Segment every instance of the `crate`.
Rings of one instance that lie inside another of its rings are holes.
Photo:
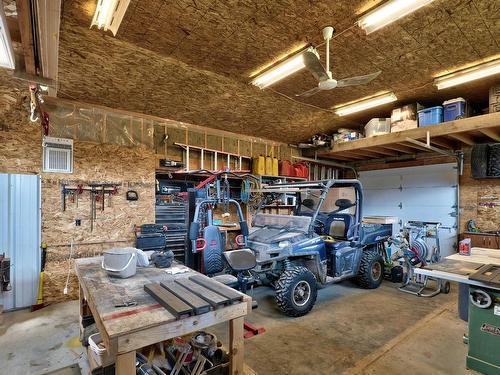
[[[443,122],[451,121],[463,118],[468,117],[467,108],[468,110],[468,104],[466,100],[460,97],[454,99],[448,100],[443,103]]]
[[[418,111],[424,108],[423,106],[418,103],[413,103],[397,108],[393,109],[391,113],[391,124],[395,124],[402,121],[413,120],[417,120],[417,115]]]
[[[438,124],[443,122],[443,106],[435,106],[418,111],[418,126],[421,127],[429,126]]]
[[[377,135],[381,135],[390,133],[391,129],[391,127],[390,118],[372,118],[366,125],[364,129],[365,129],[365,137],[372,137]]]

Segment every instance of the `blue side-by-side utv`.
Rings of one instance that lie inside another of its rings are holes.
[[[289,198],[295,202],[294,215],[281,215],[261,213],[260,208],[254,216],[250,231],[236,200],[229,203],[237,205],[243,240],[241,249],[230,251],[217,250],[217,257],[209,246],[221,242],[214,240],[214,227],[209,228],[211,238],[204,251],[205,264],[209,274],[224,273],[216,277],[227,284],[246,288],[246,284],[255,283],[275,288],[277,304],[286,315],[298,317],[307,314],[315,304],[318,285],[324,285],[352,278],[363,288],[377,288],[383,280],[384,272],[383,244],[392,234],[392,224],[362,224],[363,189],[360,181],[352,179],[275,184],[263,189],[263,207],[273,201]],[[341,198],[332,201],[335,189],[348,188],[351,199]],[[200,228],[195,215],[194,230],[190,236],[191,240],[196,241],[196,228]],[[227,263],[228,267],[224,267],[222,263]],[[211,262],[217,263],[213,268]],[[231,272],[234,278],[228,277]]]

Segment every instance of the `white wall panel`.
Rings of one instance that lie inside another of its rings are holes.
[[[41,230],[40,217],[40,180],[38,176],[32,175],[8,174],[0,174],[0,253],[5,253],[11,259],[11,280],[12,290],[5,292],[0,292],[0,304],[3,304],[5,310],[16,309],[30,306],[36,302],[40,270],[40,234]]]

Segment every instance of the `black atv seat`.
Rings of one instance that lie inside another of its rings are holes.
[[[350,214],[345,214],[337,213],[335,214],[329,215],[326,221],[325,230],[329,235],[336,239],[347,240],[348,234],[350,229],[354,222],[354,216]]]
[[[249,249],[238,249],[236,250],[225,251],[221,254],[223,254],[227,262],[231,269],[237,272],[247,271],[254,268],[256,265],[256,257],[254,253]]]

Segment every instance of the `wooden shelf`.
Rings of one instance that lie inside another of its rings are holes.
[[[412,129],[399,132],[376,136],[333,145],[330,149],[318,150],[317,157],[335,159],[342,161],[359,161],[384,158],[426,152],[435,154],[439,152],[437,149],[444,151],[452,151],[483,142],[500,142],[500,112],[452,121],[436,125]],[[431,147],[426,147],[427,139],[429,139]],[[419,141],[414,143],[411,141]]]

